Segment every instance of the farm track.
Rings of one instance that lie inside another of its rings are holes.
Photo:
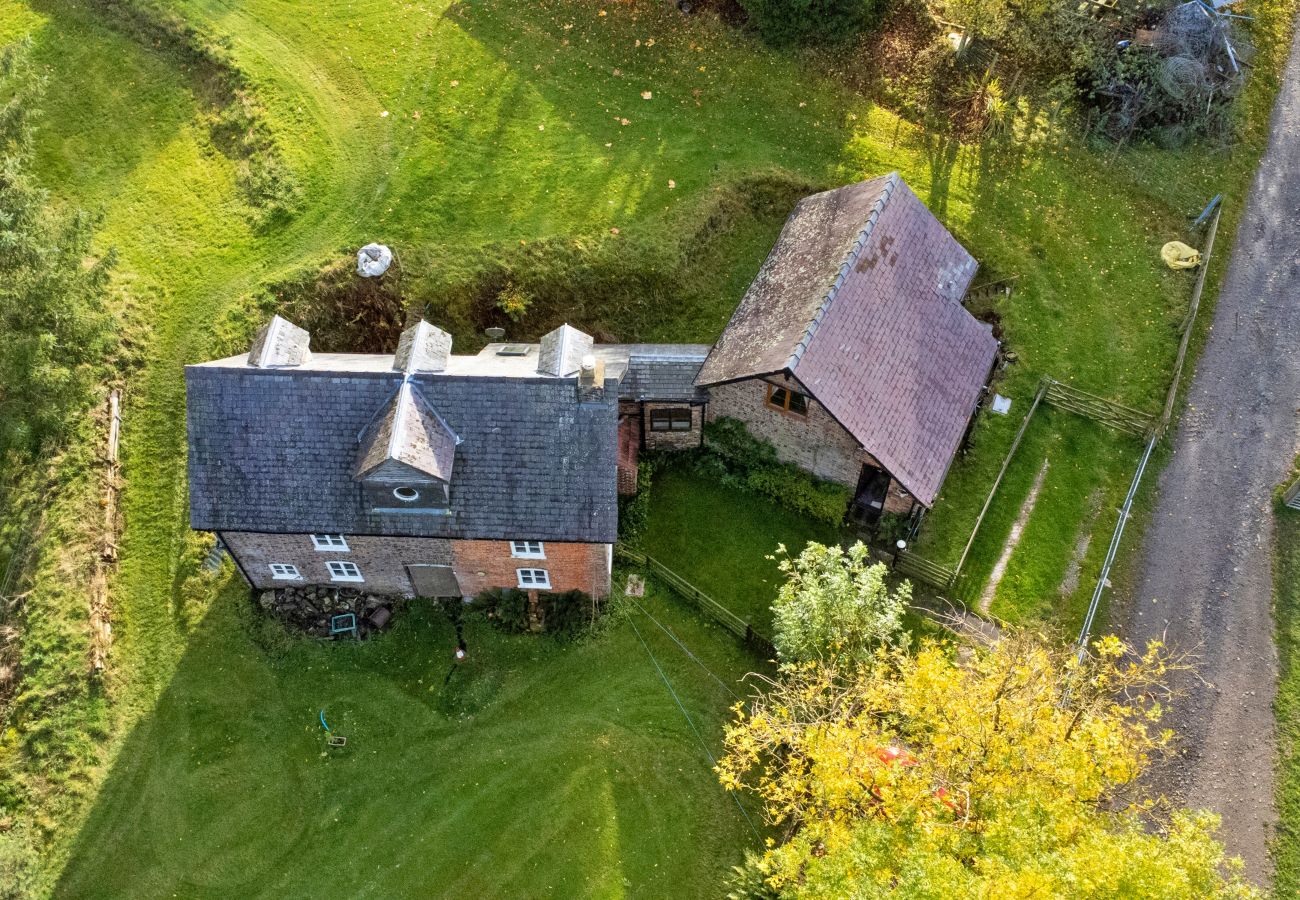
[[[1273,115],[1270,143],[1253,183],[1222,286],[1209,339],[1193,379],[1171,461],[1160,480],[1153,519],[1147,531],[1136,594],[1115,611],[1114,621],[1126,638],[1139,642],[1163,637],[1172,648],[1196,655],[1197,672],[1178,679],[1182,695],[1168,722],[1180,734],[1178,755],[1154,773],[1154,784],[1178,804],[1215,810],[1224,819],[1222,836],[1230,853],[1244,858],[1249,876],[1262,884],[1270,879],[1269,842],[1277,822],[1274,770],[1277,756],[1272,705],[1277,691],[1278,661],[1273,637],[1272,490],[1289,469],[1297,447],[1297,399],[1300,395],[1300,356],[1294,347],[1300,326],[1300,237],[1295,226],[1300,213],[1300,44],[1294,43]]]

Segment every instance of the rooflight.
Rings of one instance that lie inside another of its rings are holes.
[[[507,345],[500,348],[496,351],[496,355],[504,357],[522,357],[528,355],[529,349],[527,345]]]

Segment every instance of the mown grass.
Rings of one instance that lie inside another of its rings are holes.
[[[726,486],[695,471],[689,464],[667,465],[654,475],[648,521],[641,541],[642,549],[770,637],[772,617],[771,607],[783,577],[774,558],[778,545],[784,545],[792,555],[797,555],[809,541],[838,545],[845,535],[842,531],[794,513],[762,497]]]
[[[180,0],[175,9],[231,42],[233,58],[251,77],[304,198],[293,220],[267,230],[237,188],[238,167],[212,147],[206,117],[176,59],[130,40],[84,6],[60,0],[0,4],[0,36],[32,34],[50,85],[39,143],[40,173],[62,198],[104,210],[102,244],[118,246],[129,338],[144,365],[127,386],[123,560],[113,587],[116,644],[106,685],[83,678],[79,626],[63,623],[58,660],[26,669],[65,691],[36,706],[12,748],[32,773],[43,764],[26,730],[58,727],[99,746],[98,719],[78,712],[110,697],[114,743],[78,755],[60,784],[26,798],[41,814],[34,840],[50,876],[72,855],[68,884],[91,886],[97,870],[122,879],[111,848],[123,846],[106,823],[149,829],[128,851],[139,885],[191,892],[174,877],[208,878],[196,843],[180,849],[180,836],[201,825],[216,842],[214,883],[230,889],[240,860],[252,870],[266,861],[248,844],[287,806],[251,775],[291,744],[290,732],[266,725],[267,744],[239,740],[238,720],[259,708],[296,711],[305,682],[252,663],[229,596],[206,619],[183,598],[185,529],[183,364],[212,354],[214,323],[256,291],[370,239],[397,246],[416,301],[435,320],[453,311],[441,302],[443,286],[475,279],[487,260],[523,243],[606,241],[615,253],[661,254],[648,268],[682,266],[681,236],[729,183],[764,171],[827,186],[897,168],[992,272],[1020,275],[1015,297],[999,311],[1009,344],[1022,358],[998,387],[1024,405],[1041,373],[1151,408],[1171,359],[1187,281],[1160,268],[1156,251],[1203,194],[1242,189],[1260,147],[1260,116],[1275,85],[1264,70],[1251,87],[1248,141],[1228,158],[1140,151],[1119,156],[1039,139],[1016,148],[956,147],[920,132],[791,56],[772,53],[708,16],[684,18],[661,3],[596,6],[585,2],[410,4],[379,0],[306,8],[296,3]],[[711,341],[759,263],[784,214],[770,210],[736,220],[720,240],[703,249],[688,288],[649,296],[633,315],[618,307],[590,315],[624,339]],[[958,465],[930,527],[935,549],[960,545],[1015,424],[987,417],[976,429],[976,451]],[[62,594],[64,609],[76,609],[78,585],[54,554],[60,536],[77,551],[76,528],[53,528],[31,602]],[[683,830],[709,820],[710,794],[668,820],[644,813],[639,824],[676,851]],[[60,801],[69,780],[91,795],[106,771],[108,787],[80,839],[78,803]],[[225,738],[231,752],[217,785],[184,778]],[[325,857],[352,845],[318,830],[315,844],[294,847],[333,872]],[[517,832],[513,851],[542,860],[550,831]],[[618,677],[625,657],[590,658],[585,677]],[[524,704],[511,707],[521,734],[537,727],[547,708]],[[366,678],[376,705],[398,696],[379,672]],[[589,311],[615,305],[611,292],[572,298]],[[172,727],[211,737],[211,745],[171,739]],[[452,880],[463,870],[463,857],[428,871]],[[542,864],[523,892],[550,893]],[[48,514],[73,523],[84,510],[58,504]],[[599,878],[604,862],[595,861],[568,886]],[[306,793],[315,780],[292,769],[293,789]],[[326,658],[295,658],[325,678]],[[214,732],[203,731],[205,705],[213,705]],[[226,672],[244,679],[223,695]],[[1113,480],[1129,463],[1112,460]]]
[[[234,576],[197,629],[155,708],[136,726],[77,841],[56,893],[74,897],[255,896],[709,896],[745,847],[756,843],[733,799],[720,789],[706,756],[631,626],[632,619],[714,754],[720,752],[721,723],[733,698],[640,612],[620,611],[601,635],[572,642],[501,634],[475,616],[465,622],[468,659],[455,665],[456,634],[443,611],[424,601],[398,614],[391,632],[361,644],[294,639],[253,611]],[[753,661],[740,647],[653,588],[641,603],[734,691]],[[323,712],[332,731],[348,738],[344,749],[329,749],[318,717]]]

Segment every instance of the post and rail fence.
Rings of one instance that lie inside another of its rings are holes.
[[[645,553],[619,543],[615,549],[618,556],[626,561],[645,568],[675,593],[692,604],[703,613],[769,659],[775,658],[776,650],[770,639],[758,631],[748,622],[657,560]]]
[[[1291,509],[1300,511],[1300,478],[1297,478],[1290,486],[1285,489],[1282,496],[1282,501],[1284,505]]]

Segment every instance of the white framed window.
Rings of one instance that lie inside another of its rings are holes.
[[[341,534],[312,534],[311,537],[314,549],[318,551],[332,551],[347,552],[349,549],[345,536]]]
[[[533,559],[546,559],[545,555],[543,542],[537,541],[511,541],[511,555],[516,558]]]
[[[359,568],[355,563],[349,561],[331,560],[326,564],[332,581],[347,582],[360,582],[364,581],[363,577]]]
[[[517,569],[518,587],[525,589],[550,589],[549,573],[545,569],[527,568]]]
[[[302,577],[297,567],[291,564],[277,563],[271,563],[269,566],[274,580],[301,580]]]

